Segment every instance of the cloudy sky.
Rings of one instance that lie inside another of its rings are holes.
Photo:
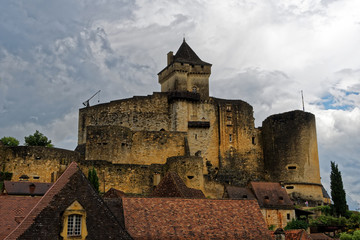
[[[177,50],[185,36],[188,43],[203,60],[213,64],[210,89],[211,95],[222,98],[242,99],[253,105],[257,127],[269,115],[302,108],[301,89],[304,93],[305,110],[316,115],[322,181],[329,192],[330,160],[339,164],[351,209],[358,208],[356,201],[360,202],[360,96],[360,0],[240,0],[230,1],[206,0],[176,1],[154,0],[65,0],[49,1],[45,0],[21,1],[4,0],[0,4],[0,136],[14,136],[23,143],[24,137],[39,130],[51,139],[56,147],[71,149],[76,148],[78,110],[87,99],[100,89],[100,95],[91,100],[90,104],[152,93],[160,90],[156,74],[166,66],[166,52]]]

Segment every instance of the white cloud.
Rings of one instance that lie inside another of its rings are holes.
[[[353,198],[360,201],[360,192],[350,186],[359,181],[353,170],[358,164],[359,146],[359,68],[360,16],[358,12],[360,2],[355,0],[256,1],[252,0],[230,1],[176,1],[116,0],[39,1],[4,1],[1,6],[4,10],[0,16],[0,30],[2,34],[0,41],[0,135],[12,135],[21,139],[38,129],[51,138],[56,146],[74,149],[76,144],[77,110],[83,102],[99,89],[101,102],[159,91],[156,74],[165,66],[167,51],[177,51],[184,35],[190,45],[203,60],[213,63],[210,92],[217,97],[242,99],[253,106],[258,126],[270,114],[302,108],[300,90],[304,91],[306,110],[315,113],[317,118],[320,159],[323,180],[328,179],[330,161],[336,161],[343,172],[344,183]],[[97,103],[94,98],[90,104]]]

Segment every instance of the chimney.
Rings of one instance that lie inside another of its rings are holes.
[[[174,56],[172,51],[170,51],[167,55],[167,65],[169,65],[173,62]]]
[[[29,189],[30,195],[34,195],[35,189],[36,187],[34,183],[33,183],[29,185]]]
[[[285,240],[285,231],[281,228],[277,228],[279,229],[276,229],[274,233],[275,237],[275,240]]]

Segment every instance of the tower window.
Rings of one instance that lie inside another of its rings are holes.
[[[229,142],[232,142],[233,141],[232,134],[229,134]]]

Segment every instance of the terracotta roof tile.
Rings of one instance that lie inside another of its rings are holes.
[[[224,196],[225,198],[236,199],[256,199],[254,195],[250,189],[248,188],[232,186],[225,186],[225,192],[226,196]]]
[[[0,239],[4,239],[10,232],[14,230],[30,211],[41,198],[40,197],[20,196],[16,196],[2,195],[0,198]]]
[[[188,188],[184,182],[177,173],[173,172],[168,172],[160,182],[151,195],[153,197],[170,197],[191,198],[205,198],[205,196],[201,190],[194,189],[192,188]]]
[[[313,233],[311,234],[310,235],[311,239],[316,240],[323,240],[334,239],[328,236],[323,233]]]
[[[69,166],[56,182],[56,184],[53,184],[43,197],[42,197],[32,209],[22,222],[17,227],[6,239],[10,240],[11,239],[17,239],[26,230],[33,224],[34,220],[39,213],[47,206],[48,206],[53,197],[64,187],[69,180],[69,179],[78,169],[78,165],[74,162],[72,162]]]
[[[290,230],[286,230],[285,233],[285,240],[312,240],[312,239],[308,233],[303,229],[294,229]],[[274,231],[271,231],[271,236],[272,234],[273,239],[275,239]]]
[[[103,198],[120,198],[126,195],[123,191],[118,190],[114,188],[110,188],[104,195]]]
[[[48,189],[52,186],[52,183],[29,182],[25,181],[19,182],[5,181],[4,182],[4,191],[6,191],[6,194],[11,195],[32,195],[41,196],[45,194]]]
[[[125,228],[134,239],[271,239],[270,233],[267,228],[256,200],[223,200],[201,199],[158,198],[135,198],[123,197],[123,206],[125,221]]]
[[[293,202],[290,199],[285,189],[281,187],[280,183],[274,182],[251,182],[250,184],[254,192],[260,206],[260,207],[273,208],[271,207],[278,208],[294,208]]]

